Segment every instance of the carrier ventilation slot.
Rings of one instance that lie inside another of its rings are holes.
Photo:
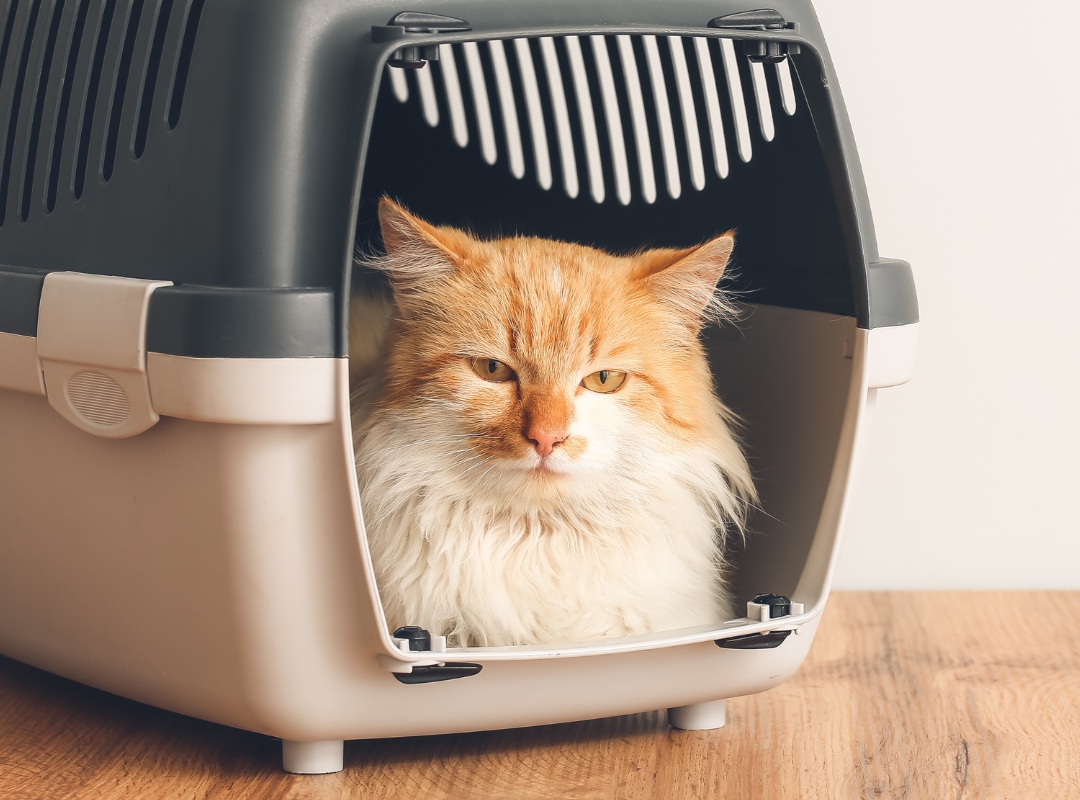
[[[775,64],[754,64],[739,56],[731,39],[642,35],[589,35],[440,45],[439,58],[420,70],[387,69],[392,95],[401,103],[417,103],[423,120],[434,129],[444,124],[457,146],[477,147],[484,161],[493,166],[501,160],[514,177],[522,180],[528,171],[544,191],[558,183],[571,199],[585,192],[598,204],[612,197],[625,206],[636,196],[650,204],[662,193],[676,200],[688,191],[701,191],[710,179],[728,177],[733,162],[751,162],[754,146],[774,141],[779,116],[796,114],[796,93],[788,59]]]
[[[26,222],[36,211],[53,212],[62,199],[79,200],[92,183],[112,180],[123,159],[141,159],[156,127],[172,131],[180,121],[204,0],[11,0],[0,18],[0,194],[0,226],[16,219]]]

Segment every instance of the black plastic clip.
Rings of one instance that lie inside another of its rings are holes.
[[[387,24],[372,27],[372,41],[377,42],[387,42],[406,38],[411,34],[429,34],[468,31],[472,29],[471,24],[464,20],[446,16],[422,12],[399,12]],[[397,50],[387,64],[392,67],[408,69],[420,69],[429,61],[438,60],[438,45],[406,45]]]
[[[753,600],[754,604],[765,605],[769,607],[769,618],[774,619],[791,614],[791,600],[786,596],[773,593],[763,593],[755,596]]]
[[[715,644],[722,648],[729,649],[750,650],[771,649],[780,646],[791,634],[792,630],[783,630],[779,631],[771,631],[759,634],[750,634],[742,636],[715,640]]]
[[[431,633],[420,626],[411,625],[409,626],[402,626],[395,630],[393,634],[394,638],[409,641],[409,651],[431,651]]]
[[[410,673],[392,673],[399,682],[409,685],[444,681],[467,677],[477,674],[481,671],[483,665],[472,663],[448,663],[440,665],[414,666]]]
[[[778,12],[772,9],[758,9],[714,18],[708,23],[708,27],[733,30],[770,31],[786,31],[799,32],[799,23],[790,23]],[[778,63],[784,60],[786,56],[801,53],[800,44],[770,40],[754,40],[748,39],[741,42],[743,54],[753,63]]]
[[[447,663],[443,664],[414,666],[409,673],[392,673],[400,683],[411,685],[444,681],[475,675],[481,671],[483,665],[471,663]],[[430,632],[419,626],[412,625],[400,627],[393,632],[394,638],[408,641],[410,651],[414,652],[431,651],[432,638]]]
[[[792,634],[792,630],[774,630],[761,633],[756,633],[735,637],[713,640],[717,646],[727,649],[756,650],[777,648]],[[791,600],[786,596],[773,593],[757,594],[753,599],[753,603],[767,606],[769,610],[769,620],[791,615]]]

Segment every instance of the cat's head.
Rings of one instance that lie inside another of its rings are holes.
[[[737,472],[736,482],[749,484],[745,463],[725,423],[726,412],[713,395],[711,375],[698,336],[703,324],[726,309],[715,288],[731,256],[735,238],[729,233],[687,249],[655,249],[620,257],[588,247],[543,239],[519,237],[483,241],[455,228],[431,226],[385,198],[380,205],[380,224],[387,255],[371,263],[389,276],[398,312],[388,335],[389,350],[376,411],[410,429],[455,470],[539,493],[567,490],[650,469],[695,447],[721,447]]]

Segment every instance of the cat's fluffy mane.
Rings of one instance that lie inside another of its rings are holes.
[[[742,530],[745,507],[755,497],[747,464],[732,432],[733,416],[714,395],[698,332],[704,322],[729,311],[714,288],[732,250],[730,234],[686,251],[652,250],[623,258],[567,243],[516,237],[486,243],[453,228],[435,228],[384,199],[379,216],[388,253],[364,262],[389,276],[395,297],[354,293],[350,325],[350,372],[354,383],[353,424],[363,515],[388,626],[418,624],[458,645],[502,645],[564,642],[720,623],[729,615],[722,539]],[[562,408],[567,437],[546,460],[536,454],[521,419]],[[468,358],[496,358],[519,371],[513,386],[486,383],[469,370]],[[627,386],[613,394],[595,394],[574,385],[594,368],[627,371]]]

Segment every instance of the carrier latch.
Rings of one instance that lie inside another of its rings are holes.
[[[372,26],[372,40],[376,42],[386,42],[405,38],[411,34],[430,34],[468,31],[472,29],[471,24],[462,19],[422,12],[403,12],[396,14],[386,25]],[[412,45],[404,46],[397,50],[387,64],[392,67],[410,69],[420,69],[429,61],[438,60],[438,44],[429,45]]]
[[[123,438],[143,433],[160,419],[152,404],[146,368],[145,332],[149,299],[154,290],[172,283],[68,272],[54,272],[45,277],[40,301],[37,334],[37,349],[50,405],[66,419],[83,431],[106,438]]]
[[[477,674],[482,670],[482,665],[473,663],[435,661],[407,662],[380,656],[380,661],[394,676],[401,683],[411,685],[452,680]],[[446,649],[446,637],[433,635],[420,626],[403,626],[395,630],[393,634],[394,643],[405,652],[445,653]]]
[[[753,622],[765,622],[791,615],[801,615],[805,609],[803,603],[793,603],[787,596],[771,593],[756,595],[753,600],[747,602],[747,617]],[[716,645],[725,649],[751,650],[770,649],[780,646],[796,629],[780,629],[715,640]]]
[[[799,32],[799,23],[790,23],[778,12],[772,9],[759,9],[750,11],[736,13],[714,18],[708,23],[708,27],[733,30],[776,31],[786,31]],[[742,40],[742,53],[753,63],[777,63],[783,61],[788,55],[801,53],[800,44],[795,43],[767,40]]]
[[[752,601],[747,601],[747,615],[750,620],[765,622],[782,617],[792,615],[801,615],[804,611],[804,604],[792,602],[789,598],[783,595],[772,593],[763,593],[755,596]]]

